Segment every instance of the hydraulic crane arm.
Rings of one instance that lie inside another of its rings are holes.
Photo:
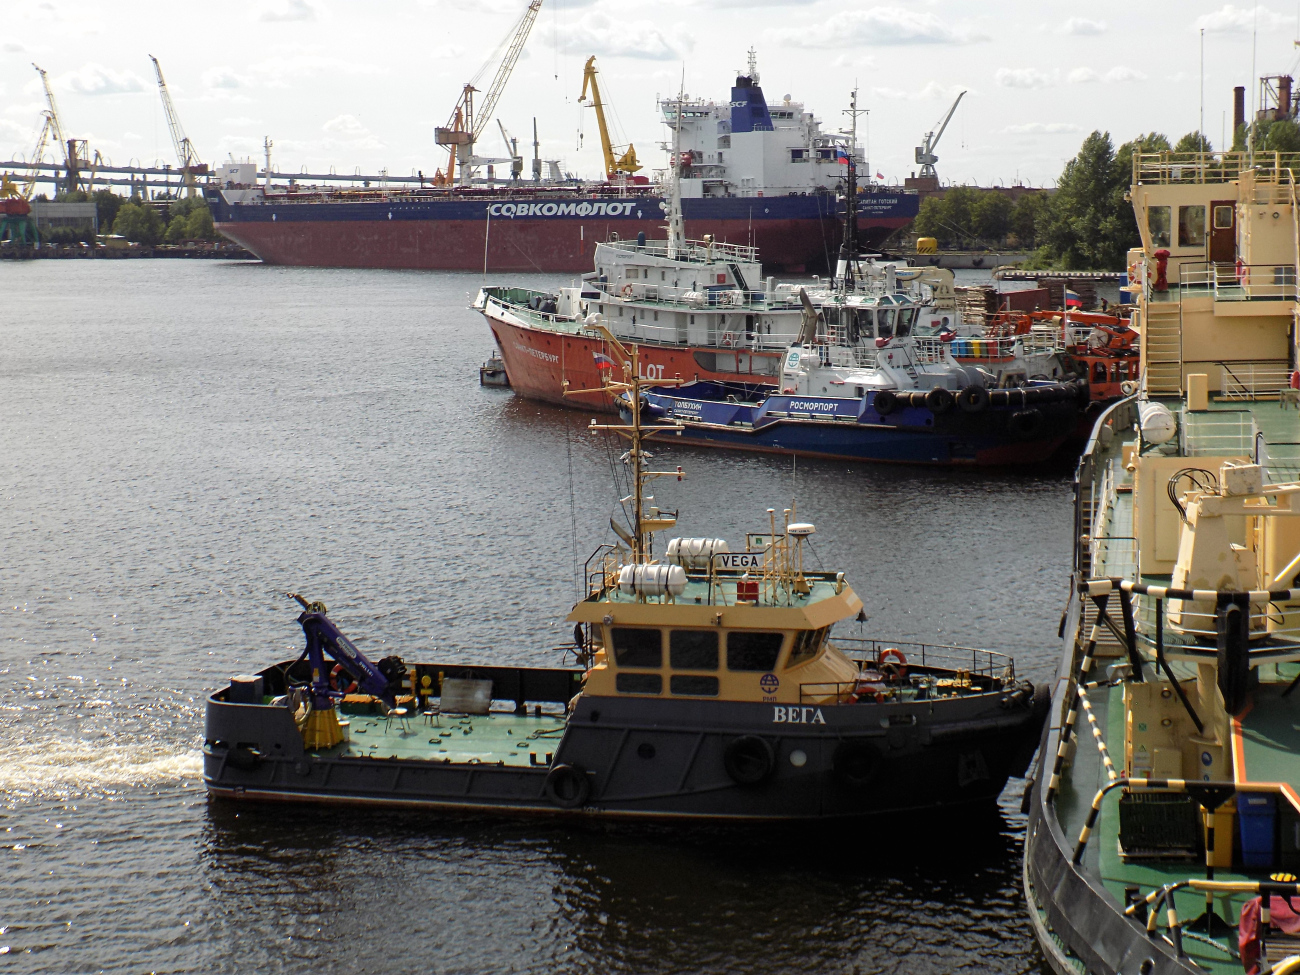
[[[318,602],[309,602],[302,596],[292,593],[288,595],[298,602],[304,610],[297,619],[306,636],[306,646],[303,653],[312,670],[311,687],[314,708],[323,709],[333,707],[333,697],[340,695],[331,688],[329,681],[330,670],[325,661],[326,655],[334,659],[358,686],[361,691],[378,697],[389,706],[393,706],[398,687],[350,641],[327,616],[326,606]]]

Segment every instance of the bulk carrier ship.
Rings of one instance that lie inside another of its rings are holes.
[[[282,265],[496,271],[582,272],[590,270],[597,242],[661,234],[667,206],[661,189],[640,178],[598,182],[542,178],[535,159],[535,179],[483,180],[411,190],[346,190],[258,185],[253,165],[222,167],[222,180],[205,191],[218,230],[268,263]],[[845,159],[813,114],[787,96],[777,106],[768,106],[751,51],[748,72],[737,77],[729,101],[662,99],[659,106],[663,121],[675,129],[681,104],[682,204],[687,236],[760,248],[767,269],[796,273],[827,271],[839,245]],[[871,186],[858,193],[859,244],[871,251],[910,223],[919,210],[919,195],[900,188]],[[854,146],[859,168],[864,165],[860,148]]]

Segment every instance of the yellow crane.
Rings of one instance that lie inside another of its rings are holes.
[[[196,196],[197,189],[195,176],[207,173],[207,166],[201,163],[192,143],[185,133],[175,109],[157,58],[148,55],[154,67],[166,119],[182,174],[182,181],[188,197]]]
[[[43,122],[32,157],[29,161],[31,166],[21,194],[24,200],[30,201],[33,195],[37,184],[39,173],[39,166],[43,159],[53,127],[51,112],[47,111],[42,112]]]
[[[633,174],[643,168],[638,162],[634,146],[627,143],[626,151],[619,157],[615,158],[616,147],[612,144],[605,113],[605,105],[602,99],[597,80],[596,56],[591,56],[586,63],[584,71],[582,92],[579,99],[580,103],[593,107],[596,115],[602,146],[607,177],[612,180],[621,174]]]
[[[457,163],[461,164],[463,181],[467,182],[476,163],[474,156],[474,144],[491,119],[506,83],[517,62],[544,0],[530,0],[529,5],[509,36],[507,49],[490,86],[476,113],[473,96],[478,90],[474,84],[486,70],[491,59],[480,69],[478,76],[465,86],[446,126],[435,128],[435,142],[450,149],[447,171],[440,181],[436,176],[434,181],[450,185],[454,182]]]

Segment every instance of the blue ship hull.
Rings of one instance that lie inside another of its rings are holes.
[[[876,408],[874,392],[859,398],[790,396],[756,386],[703,382],[668,391],[664,389],[647,392],[642,422],[682,424],[681,441],[700,445],[843,460],[938,465],[1002,466],[1040,463],[1049,459],[1074,433],[1087,398],[1074,384],[1049,384],[1018,390],[992,391],[992,402],[981,412],[968,413],[955,406],[939,413],[922,404],[924,393],[894,394],[898,405],[883,413]]]

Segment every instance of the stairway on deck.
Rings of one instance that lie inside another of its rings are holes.
[[[1181,394],[1183,376],[1180,305],[1172,302],[1147,303],[1143,324],[1143,363],[1146,373],[1147,393],[1152,396],[1177,396]]]

